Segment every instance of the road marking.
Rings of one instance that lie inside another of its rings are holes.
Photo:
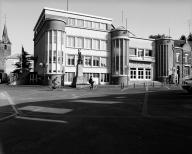
[[[85,103],[89,103],[102,104],[114,104],[121,103],[123,102],[111,101],[103,101],[89,100],[74,100],[71,102],[78,102]]]
[[[26,120],[39,121],[48,122],[61,123],[65,123],[66,125],[67,121],[57,120],[50,119],[38,118],[28,117],[20,116],[15,117],[18,119]]]
[[[58,108],[45,107],[39,106],[26,106],[18,109],[21,110],[36,112],[49,113],[56,114],[64,114],[72,111],[72,109]]]

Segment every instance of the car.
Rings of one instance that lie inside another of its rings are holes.
[[[190,93],[192,93],[192,78],[187,78],[189,79],[185,79],[183,83],[184,83],[182,86],[183,89]]]

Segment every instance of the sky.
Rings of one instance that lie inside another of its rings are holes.
[[[147,38],[151,35],[160,34],[170,35],[173,39],[179,39],[182,34],[188,36],[189,32],[192,32],[192,0],[68,0],[68,7],[70,11],[93,15],[110,18],[114,19],[113,20],[113,24],[115,27],[120,26],[126,26],[126,18],[127,20],[127,28],[134,34],[138,37]],[[23,46],[25,50],[31,54],[33,54],[34,50],[33,39],[33,29],[38,19],[43,8],[46,7],[64,10],[68,9],[67,8],[67,0],[0,0],[0,41],[3,32],[3,28],[6,20],[6,22],[9,38],[12,43],[12,53],[21,53],[21,47]]]

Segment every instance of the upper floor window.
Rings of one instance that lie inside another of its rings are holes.
[[[84,44],[83,46],[83,42],[84,42],[82,37],[77,37],[77,42],[76,47],[79,48],[83,48]]]
[[[105,40],[101,40],[100,42],[101,44],[100,45],[100,49],[103,50],[107,50],[107,42]]]
[[[188,61],[188,54],[185,54],[185,63],[189,62]]]
[[[88,38],[85,38],[85,48],[87,49],[91,49],[92,47],[92,40]]]
[[[91,21],[87,21],[86,19],[84,27],[88,28],[92,28],[92,25]]]
[[[54,43],[57,43],[57,31],[54,31]]]
[[[138,49],[138,57],[143,57],[144,55],[144,49]]]
[[[99,66],[99,57],[93,57],[93,66]]]
[[[179,62],[179,57],[180,53],[176,53],[176,62]]]
[[[99,29],[100,28],[99,23],[100,22],[92,22],[92,28],[95,29]]]
[[[52,41],[52,31],[49,31],[49,42],[51,45]]]
[[[77,19],[77,26],[82,27],[84,26],[84,20],[81,19]]]
[[[100,24],[100,29],[105,30],[107,30],[107,24],[103,23]]]
[[[70,66],[74,66],[75,64],[75,55],[68,55],[67,64]]]
[[[4,45],[4,49],[7,50],[7,45]]]
[[[75,19],[73,18],[68,18],[68,24],[72,26],[75,26]]]
[[[100,40],[94,39],[93,40],[93,49],[98,50],[100,49]]]
[[[91,66],[92,65],[91,58],[92,57],[85,57],[85,66]]]
[[[146,49],[145,52],[145,56],[152,56],[152,50],[150,50]]]
[[[107,58],[103,57],[101,59],[101,67],[107,67]]]
[[[67,39],[67,46],[69,47],[73,47],[74,49],[75,45],[75,37],[71,36],[68,36]]]
[[[137,55],[136,48],[129,48],[129,54],[131,55],[135,55],[136,56]]]

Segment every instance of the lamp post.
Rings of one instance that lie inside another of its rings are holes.
[[[127,70],[127,87],[129,84],[129,65],[126,66]]]

